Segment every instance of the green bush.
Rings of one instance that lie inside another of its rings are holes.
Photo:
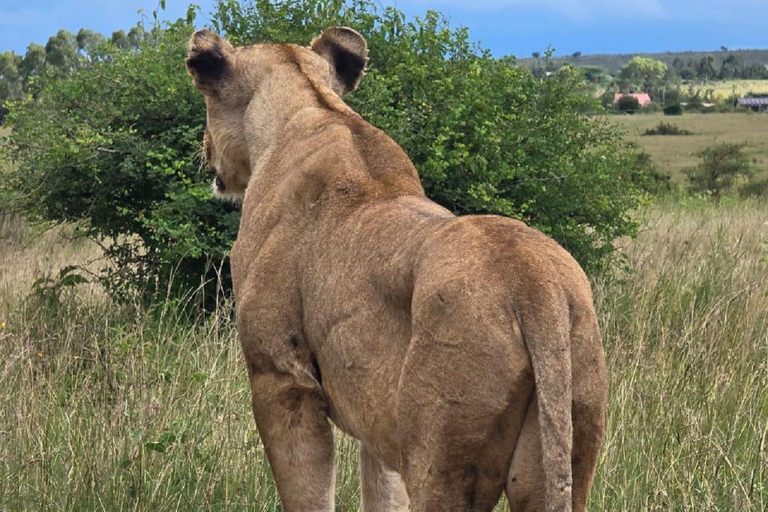
[[[205,121],[205,107],[183,68],[187,42],[193,28],[181,21],[166,29],[159,41],[142,46],[139,51],[127,51],[111,46],[106,60],[80,70],[65,78],[52,79],[43,84],[37,101],[30,99],[11,105],[8,121],[13,127],[6,149],[16,166],[4,183],[15,192],[18,205],[35,219],[60,222],[79,222],[82,234],[102,241],[108,257],[115,263],[102,279],[115,293],[137,288],[150,292],[165,291],[171,281],[183,291],[214,278],[238,229],[239,213],[232,204],[211,200],[209,173],[200,167],[199,148]]]
[[[658,113],[663,111],[663,107],[658,103],[653,101],[640,108],[640,113],[645,114],[649,114]]]
[[[659,135],[663,136],[668,135],[676,136],[681,135],[690,135],[694,134],[691,131],[683,129],[674,124],[661,122],[657,126],[656,128],[652,128],[646,129],[644,135],[649,136],[654,136]]]
[[[689,183],[689,189],[693,192],[704,192],[710,195],[715,202],[719,202],[723,193],[731,189],[740,177],[750,176],[752,172],[749,158],[744,153],[742,144],[723,143],[702,151],[699,155],[702,159],[701,163],[697,166],[684,171]]]
[[[753,179],[743,184],[738,191],[741,198],[748,198],[752,197],[759,198],[768,198],[768,178],[761,179]]]
[[[675,103],[664,108],[663,110],[665,115],[670,116],[679,116],[683,115],[683,108],[679,103]]]
[[[650,154],[634,145],[629,146],[635,151],[633,166],[643,172],[636,174],[634,185],[651,195],[660,196],[676,192],[677,188],[676,184],[672,181],[670,175],[659,170],[653,162]]]
[[[396,8],[377,9],[372,0],[289,0],[276,4],[263,0],[243,5],[230,0],[219,2],[210,23],[236,44],[270,41],[306,44],[328,25],[345,24],[359,30],[369,41],[371,64],[360,89],[348,99],[353,108],[400,143],[419,169],[428,195],[457,213],[494,213],[523,219],[559,240],[590,271],[597,271],[609,264],[614,253],[613,239],[635,233],[636,225],[629,215],[644,195],[640,185],[644,172],[611,124],[582,113],[595,109],[593,98],[579,93],[581,76],[568,66],[544,80],[499,60],[469,41],[466,28],[451,30],[442,16],[433,12],[410,22]],[[64,78],[52,79],[43,86],[38,99],[11,105],[9,152],[17,166],[7,180],[19,204],[38,220],[80,221],[86,235],[102,239],[118,266],[104,279],[112,288],[147,284],[164,291],[170,276],[182,291],[201,284],[201,279],[215,277],[235,237],[239,214],[234,206],[213,200],[209,189],[210,175],[197,164],[205,119],[204,104],[184,69],[185,44],[192,30],[191,19],[172,24],[134,52],[111,48],[105,58]]]
[[[630,114],[634,114],[640,110],[640,105],[638,99],[632,96],[624,95],[617,102],[617,107],[619,111]]]

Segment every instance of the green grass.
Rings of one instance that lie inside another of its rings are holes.
[[[0,390],[0,511],[57,510],[279,510],[273,482],[250,414],[248,385],[228,307],[206,317],[184,318],[173,300],[151,308],[110,302],[97,287],[81,286],[56,297],[29,295],[32,281],[67,264],[91,262],[99,253],[95,246],[68,243],[60,231],[33,237],[23,224],[5,218],[0,229],[0,323]],[[656,206],[645,212],[649,228],[635,241],[623,242],[630,271],[597,283],[595,289],[610,371],[611,391],[608,434],[591,500],[591,510],[768,510],[768,271],[764,241],[768,239],[768,206],[755,203],[726,204],[718,208],[697,203]],[[338,443],[337,511],[357,511],[359,500],[355,443],[340,435]]]
[[[768,172],[768,115],[740,113],[702,114],[687,113],[682,116],[665,116],[661,114],[625,116],[615,116],[608,118],[627,134],[626,141],[635,143],[649,154],[660,171],[668,173],[676,181],[682,182],[684,177],[682,171],[699,163],[698,153],[718,143],[746,143],[746,153],[751,159],[756,171],[760,173]],[[662,122],[674,124],[680,128],[692,132],[692,135],[678,136],[644,136],[647,129],[656,127]]]

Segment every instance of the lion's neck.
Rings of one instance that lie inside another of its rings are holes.
[[[316,99],[305,91],[295,91],[287,90],[279,80],[266,79],[260,87],[259,92],[253,97],[246,110],[244,118],[245,135],[250,155],[252,179],[265,171],[264,166],[280,143],[281,136],[287,124],[306,107],[312,107],[316,105]]]
[[[252,190],[250,203],[255,204],[275,197],[274,192],[279,189],[285,190],[285,183],[292,183],[294,187],[302,187],[304,177],[311,175],[312,188],[323,189],[330,183],[334,187],[341,183],[346,191],[363,201],[369,198],[383,198],[404,195],[423,195],[423,191],[415,168],[400,147],[382,132],[369,124],[337,98],[338,103],[330,104],[313,88],[302,88],[292,93],[279,84],[264,83],[258,96],[251,101],[245,117],[245,132],[250,152],[251,174],[248,189]]]

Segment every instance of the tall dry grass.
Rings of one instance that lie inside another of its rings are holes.
[[[611,380],[609,431],[592,500],[597,510],[768,510],[768,262],[765,242],[768,238],[768,204],[744,203],[721,208],[669,205],[648,212],[649,229],[628,247],[628,265],[634,272],[600,287],[599,312],[605,338]]]
[[[55,294],[30,294],[30,285],[45,272],[99,255],[95,249],[59,243],[55,234],[30,240],[25,226],[8,221],[0,226],[0,322],[6,322],[0,337],[0,510],[280,510],[266,460],[252,423],[247,382],[228,307],[206,317],[189,318],[180,314],[179,303],[171,302],[150,308],[113,303],[96,289],[80,287]],[[768,510],[768,267],[764,242],[768,237],[768,206],[750,202],[721,207],[666,205],[648,210],[649,228],[625,248],[630,271],[595,285],[610,371],[611,393],[608,434],[591,500],[592,510]],[[360,502],[353,441],[339,437],[337,511],[356,510]]]
[[[31,232],[24,223],[6,217],[0,224],[0,386],[0,511],[65,510],[280,510],[265,456],[251,419],[249,389],[231,319],[231,308],[226,305],[212,315],[189,318],[179,301],[169,301],[150,308],[137,304],[115,304],[94,285],[57,288],[35,286],[41,279],[56,278],[60,269],[72,264],[98,266],[100,251],[94,244],[70,242],[66,228],[42,234]],[[338,440],[339,507],[350,511],[359,499],[354,444],[348,439]]]

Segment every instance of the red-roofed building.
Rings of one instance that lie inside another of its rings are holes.
[[[627,94],[615,93],[613,103],[617,102],[624,96],[629,96],[633,97],[637,99],[640,107],[644,107],[651,103],[651,97],[646,93],[633,93]]]

